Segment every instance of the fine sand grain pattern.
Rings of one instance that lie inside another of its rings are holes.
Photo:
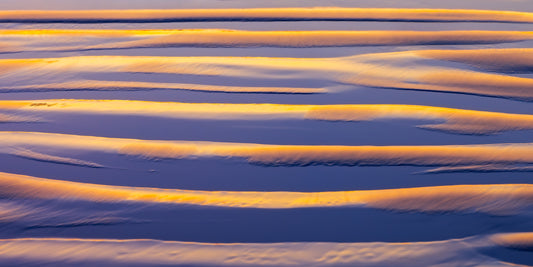
[[[57,0],[43,1],[21,0],[0,2],[0,266],[300,266],[436,267],[447,266],[533,266],[533,6],[525,0],[425,1],[276,1],[212,0],[196,1],[124,0],[106,1]]]

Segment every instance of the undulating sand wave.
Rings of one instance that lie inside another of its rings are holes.
[[[316,145],[273,145],[246,143],[207,142],[197,141],[166,141],[113,138],[60,134],[31,132],[0,132],[0,152],[11,154],[14,148],[31,148],[35,151],[44,148],[49,151],[72,150],[104,152],[148,158],[188,159],[217,157],[224,158],[241,158],[253,163],[275,166],[338,165],[360,165],[389,166],[403,165],[424,166],[450,166],[492,164],[533,164],[533,144],[529,143],[473,145],[401,146],[338,146]]]
[[[108,266],[140,266],[148,264],[189,266],[390,266],[478,266],[519,266],[482,255],[477,250],[477,246],[468,239],[462,239],[426,242],[392,243],[379,242],[357,243],[337,243],[303,242],[281,243],[204,243],[154,240],[146,239],[141,240],[107,239],[30,238],[0,239],[0,262],[41,263],[70,264],[74,263],[78,266],[90,266],[94,264],[104,264]]]
[[[226,92],[301,93],[335,92],[338,85],[349,85],[395,89],[432,91],[469,94],[508,98],[520,100],[533,100],[533,79],[492,73],[480,72],[456,68],[437,66],[415,52],[398,52],[394,53],[368,54],[336,58],[276,58],[254,57],[160,57],[126,56],[93,56],[35,59],[4,59],[0,60],[2,82],[0,86],[2,92],[61,90],[103,90],[156,89],[160,88]],[[188,75],[199,81],[194,84],[147,82],[143,80],[146,74],[159,74]],[[239,87],[238,83],[245,79],[256,79],[258,83],[266,81],[275,81],[281,87]],[[309,79],[320,80],[329,85],[327,88],[309,88],[293,87],[300,81]],[[206,76],[215,77],[232,85],[200,85]],[[113,76],[128,75],[127,81],[107,81],[101,76]],[[32,79],[27,79],[28,75],[32,75]],[[93,79],[86,78],[93,75]]]
[[[419,125],[423,128],[463,134],[488,134],[511,130],[533,129],[533,115],[504,113],[468,110],[426,106],[373,104],[369,105],[360,104],[346,105],[300,105],[278,104],[244,104],[159,102],[124,100],[88,100],[51,99],[47,100],[10,100],[0,101],[0,110],[34,112],[41,115],[45,112],[62,113],[67,113],[152,116],[157,117],[196,119],[234,120],[238,119],[259,120],[284,119],[304,119],[334,121],[367,121],[379,119],[415,119],[434,120],[439,122],[433,124]]]
[[[411,21],[434,22],[498,22],[533,23],[533,14],[526,12],[491,10],[455,9],[413,9],[391,8],[355,8],[333,7],[302,7],[300,8],[256,8],[234,9],[191,9],[111,10],[10,10],[0,11],[0,22],[35,23],[102,23],[123,22],[144,23],[202,21],[329,21]]]
[[[529,40],[533,39],[533,32],[501,31],[333,31],[251,31],[219,29],[150,30],[44,30],[0,30],[0,48],[0,52],[51,51],[76,51],[104,49],[152,48],[167,47],[320,47],[353,46],[406,45],[456,45],[491,44]]]
[[[273,192],[255,191],[210,191],[167,189],[102,185],[48,179],[5,173],[0,173],[0,194],[1,198],[18,199],[60,199],[81,200],[101,202],[125,202],[170,203],[184,205],[191,205],[242,208],[281,209],[296,208],[327,207],[367,207],[399,211],[440,212],[479,212],[492,214],[505,215],[513,214],[525,209],[530,210],[533,206],[533,185],[523,184],[475,185],[461,185],[426,187],[357,191],[305,192],[289,192],[277,191]]]

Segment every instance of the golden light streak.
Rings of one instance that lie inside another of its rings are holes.
[[[254,191],[210,191],[167,189],[100,185],[48,179],[5,173],[0,173],[0,195],[4,198],[71,199],[101,202],[124,202],[171,203],[185,205],[214,206],[219,207],[277,209],[323,207],[349,207],[362,206],[401,211],[440,212],[444,211],[457,212],[479,212],[495,214],[511,214],[523,209],[533,207],[533,185],[523,184],[477,185],[461,185],[409,188],[355,191],[309,192],[288,192],[278,191],[274,192]]]
[[[188,21],[232,21],[236,20],[251,21],[288,21],[331,20],[335,21],[362,20],[395,21],[434,21],[443,22],[466,21],[493,22],[506,22],[529,23],[533,22],[533,14],[526,12],[491,10],[442,9],[411,9],[389,8],[353,8],[331,7],[314,7],[304,8],[259,8],[237,9],[189,9],[159,10],[155,9],[149,10],[49,10],[45,11],[37,10],[8,10],[0,12],[0,21],[17,22],[66,22],[70,23],[83,22],[151,22]]]
[[[252,31],[221,29],[216,29],[150,30],[122,30],[118,29],[110,30],[80,29],[75,30],[61,29],[44,29],[10,30],[0,30],[0,42],[5,43],[3,52],[38,51],[75,51],[95,49],[117,49],[163,47],[182,47],[186,46],[199,47],[256,47],[260,46],[287,47],[319,47],[342,46],[396,45],[484,44],[523,41],[533,39],[533,32],[505,31]]]

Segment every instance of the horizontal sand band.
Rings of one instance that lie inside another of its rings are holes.
[[[159,48],[164,47],[319,47],[352,46],[397,45],[456,45],[489,44],[523,41],[533,39],[533,32],[507,31],[253,31],[218,29],[151,30],[98,30],[82,29],[72,30],[48,29],[34,30],[0,30],[0,52],[49,51],[78,51],[100,49]]]
[[[491,10],[443,9],[412,9],[390,8],[353,8],[331,7],[314,7],[304,8],[260,8],[238,9],[185,9],[163,10],[90,10],[16,10],[0,12],[0,22],[31,22],[36,23],[43,22],[86,23],[121,22],[140,22],[145,23],[149,22],[196,21],[301,21],[318,20],[345,21],[356,20],[365,21],[408,21],[439,22],[504,22],[527,23],[533,22],[533,14],[526,12]]]
[[[393,146],[289,145],[276,145],[245,143],[208,142],[198,141],[167,141],[101,137],[61,134],[30,132],[0,132],[0,152],[7,153],[12,153],[19,148],[45,148],[49,151],[66,149],[120,154],[150,158],[167,158],[171,159],[220,157],[221,158],[241,158],[253,163],[269,165],[293,165],[297,166],[314,165],[374,165],[391,166],[402,165],[425,166],[446,166],[492,164],[533,164],[533,143],[470,145]]]
[[[392,243],[382,242],[343,243],[327,242],[250,243],[207,243],[167,241],[144,239],[85,239],[63,238],[34,238],[0,239],[0,264],[10,260],[26,263],[39,262],[63,263],[104,264],[108,266],[121,266],[149,264],[169,265],[222,266],[380,266],[391,265],[403,267],[434,266],[444,262],[448,265],[459,266],[467,265],[488,266],[516,266],[516,265],[499,261],[477,252],[477,248],[495,248],[505,239],[514,238],[513,235],[532,235],[527,233],[512,233],[494,235],[495,242],[491,241],[492,236],[445,240],[441,241]]]
[[[274,192],[254,191],[206,191],[117,186],[92,184],[48,179],[5,173],[0,173],[0,196],[4,198],[57,199],[67,199],[114,203],[120,202],[172,203],[174,204],[242,208],[255,208],[278,209],[324,207],[368,207],[401,211],[442,212],[480,212],[494,214],[512,214],[518,212],[522,209],[530,209],[533,205],[533,185],[525,184],[477,185],[460,185],[355,191],[307,192],[288,192],[278,191]]]
[[[44,100],[0,100],[0,110],[33,112],[37,115],[48,112],[70,114],[87,114],[128,115],[191,119],[228,120],[254,120],[299,119],[337,121],[368,121],[380,119],[415,119],[428,120],[428,124],[417,126],[428,129],[467,134],[488,134],[511,130],[533,129],[533,115],[469,110],[427,106],[409,105],[367,104],[337,105],[301,105],[279,104],[249,104],[160,102],[125,100],[42,99]]]
[[[443,67],[429,63],[427,57],[439,57],[433,52],[410,51],[406,52],[370,54],[333,58],[278,58],[256,57],[153,57],[131,56],[92,56],[59,58],[7,59],[0,60],[0,92],[20,92],[57,90],[61,91],[76,90],[127,90],[175,89],[211,92],[240,93],[321,93],[338,91],[340,87],[361,86],[379,88],[457,93],[509,98],[529,101],[533,100],[533,79],[493,73],[474,71],[456,67]],[[169,75],[191,75],[199,83],[204,81],[204,76],[215,77],[220,81],[238,79],[228,85],[215,85],[189,84],[166,82],[146,82],[143,75],[155,73]],[[279,87],[258,87],[240,86],[238,81],[243,79],[256,79],[258,83],[275,81]],[[316,88],[295,87],[295,82],[310,79],[320,81],[322,87]],[[97,75],[128,75],[128,81],[96,80]],[[528,66],[521,62],[514,66],[500,56],[495,59],[503,62],[501,68],[513,70],[516,66],[522,69]],[[522,50],[498,50],[508,55],[515,55],[531,52],[531,48]],[[489,54],[473,51],[484,57],[490,57]],[[32,80],[27,79],[28,74],[33,76]],[[88,74],[92,75],[92,79],[87,79]],[[466,58],[465,63],[470,63]]]

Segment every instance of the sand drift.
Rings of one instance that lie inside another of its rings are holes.
[[[4,239],[0,240],[0,262],[8,263],[12,260],[21,260],[27,263],[39,262],[84,264],[83,266],[102,262],[111,263],[116,266],[135,266],[145,264],[215,266],[370,266],[392,265],[397,266],[431,266],[444,262],[449,265],[517,266],[517,265],[489,258],[481,253],[480,249],[503,247],[522,243],[511,241],[517,237],[525,238],[531,242],[531,233],[510,233],[488,236],[428,242],[391,243],[379,242],[357,243],[331,243],[309,242],[277,243],[207,243],[149,240],[85,239],[51,238],[36,238]]]
[[[483,72],[459,68],[443,67],[434,65],[443,60],[462,62],[465,66],[472,65],[486,66],[488,62],[497,66],[502,73],[518,69],[530,71],[531,62],[523,59],[513,63],[513,58],[521,57],[523,53],[531,53],[531,49],[504,49],[495,51],[498,56],[492,57],[490,53],[480,50],[471,50],[467,53],[458,53],[440,50],[369,54],[335,58],[278,58],[256,57],[158,57],[136,56],[88,56],[76,57],[21,59],[0,59],[1,73],[0,92],[65,91],[88,90],[149,90],[153,89],[188,90],[210,92],[241,93],[331,93],[349,89],[355,86],[394,89],[430,91],[479,95],[530,101],[533,99],[533,79],[489,72]],[[254,87],[242,82],[247,80],[255,80],[258,84],[274,82],[282,86],[263,87]],[[302,84],[302,80],[319,80],[325,87],[309,87],[309,83]],[[164,80],[155,82],[146,80],[147,75],[167,75]],[[195,83],[175,83],[176,78],[188,76]],[[218,84],[205,84],[204,78],[218,78]],[[27,80],[28,74],[33,77]]]
[[[36,160],[101,168],[101,164],[40,153],[39,150],[45,150],[54,153],[69,150],[81,152],[98,152],[133,156],[149,159],[199,159],[203,158],[236,159],[243,159],[251,163],[267,166],[304,166],[315,165],[338,166],[429,166],[444,167],[467,166],[464,171],[483,171],[482,164],[486,167],[497,166],[504,172],[508,167],[511,172],[516,164],[533,164],[533,143],[471,145],[411,146],[335,146],[313,145],[278,145],[191,141],[165,141],[129,139],[31,132],[0,132],[0,152]],[[437,173],[443,169],[435,169]]]
[[[0,52],[55,51],[61,52],[95,50],[178,47],[291,47],[295,48],[316,47],[375,46],[430,45],[458,45],[493,44],[524,41],[533,39],[533,32],[501,31],[250,31],[223,29],[158,30],[90,30],[86,29],[74,30],[43,30],[0,30]]]
[[[533,129],[533,115],[504,113],[411,105],[389,105],[381,104],[363,105],[300,105],[278,104],[247,104],[159,102],[124,100],[109,100],[52,99],[44,100],[0,101],[0,111],[20,112],[29,113],[35,116],[41,116],[47,113],[76,114],[129,115],[183,119],[234,120],[256,120],[299,119],[333,121],[369,121],[381,119],[419,119],[438,122],[417,126],[427,129],[463,134],[489,134],[512,130],[518,130]],[[6,117],[7,121],[18,122],[15,116]],[[24,122],[28,120],[18,120]]]
[[[399,211],[440,212],[477,212],[502,215],[514,214],[525,209],[530,210],[533,206],[533,186],[525,184],[477,185],[461,185],[409,188],[357,191],[307,192],[301,192],[225,191],[206,191],[115,186],[91,184],[47,179],[4,173],[0,173],[0,197],[12,199],[64,199],[114,203],[122,202],[167,203],[189,205],[241,208],[278,209],[324,207],[367,207]]]

